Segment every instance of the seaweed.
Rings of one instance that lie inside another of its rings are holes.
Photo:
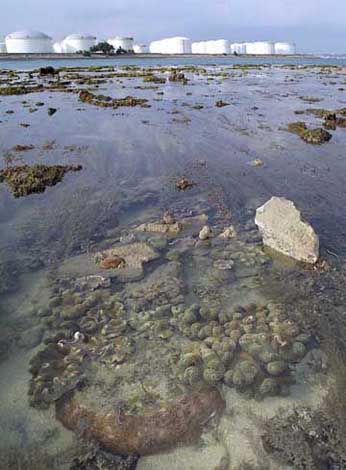
[[[333,137],[330,133],[324,129],[320,128],[308,129],[305,122],[299,121],[288,124],[287,131],[296,134],[303,140],[308,143],[318,145],[329,141]]]
[[[107,107],[115,109],[126,106],[131,107],[139,106],[144,107],[151,107],[147,104],[148,100],[144,99],[137,98],[130,96],[120,99],[114,99],[108,96],[102,95],[96,95],[86,90],[82,90],[79,94],[79,99],[83,102],[91,104],[96,106],[103,107]]]
[[[61,181],[67,172],[74,171],[80,171],[83,167],[80,165],[75,166],[71,165],[67,166],[59,165],[50,166],[39,164],[31,166],[27,165],[8,167],[5,169],[0,171],[0,183],[5,182],[9,185],[14,197],[18,198],[35,193],[43,193],[48,186],[54,186]]]

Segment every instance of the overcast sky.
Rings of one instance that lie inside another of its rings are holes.
[[[329,52],[346,53],[346,0],[340,0],[60,0],[56,2],[49,0],[0,0],[1,7],[0,24],[0,33],[5,34],[20,29],[35,29],[48,33],[58,39],[71,32],[84,32],[93,33],[101,38],[118,35],[130,35],[135,37],[136,42],[147,43],[152,40],[170,36],[183,35],[195,40],[225,38],[237,41],[267,40],[295,40],[300,52]]]

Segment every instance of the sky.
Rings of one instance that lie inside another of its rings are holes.
[[[224,38],[234,41],[273,40],[291,40],[297,43],[298,51],[304,53],[346,53],[346,0],[150,0],[60,0],[56,2],[49,0],[1,0],[0,33],[4,35],[17,30],[28,29],[40,30],[51,35],[56,39],[62,39],[65,35],[78,32],[92,33],[101,39],[119,35],[133,36],[136,42],[144,43],[170,36],[187,36],[194,40],[200,40]]]

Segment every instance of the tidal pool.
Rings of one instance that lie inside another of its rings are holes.
[[[0,428],[0,469],[169,469],[223,470],[260,469],[346,469],[346,449],[343,443],[345,414],[345,226],[345,107],[346,77],[344,68],[330,65],[213,65],[181,65],[172,78],[171,66],[111,66],[62,68],[57,75],[42,77],[37,71],[0,70]],[[256,209],[274,195],[293,200],[321,238],[321,261],[309,268],[265,250],[254,220]],[[328,127],[331,139],[316,146],[287,131],[289,123],[303,121],[308,129]]]

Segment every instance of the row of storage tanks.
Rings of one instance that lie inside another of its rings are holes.
[[[33,53],[74,53],[80,51],[87,51],[97,43],[97,37],[87,34],[73,34],[66,37],[63,41],[54,43],[51,37],[41,32],[35,31],[19,31],[10,34],[4,38],[0,38],[0,53],[20,53],[24,54]],[[115,37],[107,40],[109,44],[113,45],[116,51],[120,47],[126,51],[134,51],[134,40],[130,37]]]
[[[180,54],[232,54],[273,55],[277,54],[290,55],[296,53],[296,47],[294,43],[290,42],[277,42],[265,41],[232,43],[228,40],[223,39],[197,42],[192,42],[189,38],[183,37],[173,37],[151,42],[149,47],[142,44],[134,44],[133,37],[116,37],[106,40],[109,44],[113,45],[115,50],[121,48],[127,52],[132,51],[136,53]],[[88,50],[97,43],[97,37],[86,34],[73,34],[68,36],[62,41],[53,44],[52,38],[43,33],[35,31],[20,31],[8,35],[5,39],[0,39],[0,53],[21,53],[25,54],[30,53],[72,53]]]
[[[223,39],[206,41],[194,42],[187,38],[183,37],[174,37],[152,42],[150,45],[150,53],[171,54],[230,54],[270,55],[289,55],[296,54],[296,45],[292,42],[280,42],[264,41],[231,43],[231,41]]]

